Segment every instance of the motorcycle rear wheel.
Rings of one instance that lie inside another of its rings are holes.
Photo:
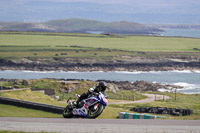
[[[66,106],[63,112],[63,117],[66,118],[72,118],[73,116],[73,112],[72,114],[73,109],[71,108],[68,107],[70,106]]]
[[[90,118],[94,119],[98,117],[103,111],[104,110],[104,106],[103,105],[99,103],[97,109],[93,111],[91,110],[88,111],[88,118]]]

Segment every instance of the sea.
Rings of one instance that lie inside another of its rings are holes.
[[[101,80],[122,81],[128,81],[132,82],[139,81],[149,81],[149,82],[165,84],[178,85],[184,87],[181,89],[177,89],[177,93],[178,92],[186,94],[200,94],[200,71],[191,71],[187,70],[183,71],[152,71],[148,72],[138,71],[134,72],[122,71],[115,71],[105,72],[99,71],[87,72],[67,71],[69,72],[59,71],[17,71],[7,70],[5,71],[0,71],[0,78],[11,79],[40,79],[45,78],[66,79],[80,79],[96,81],[97,80]],[[166,90],[162,88],[159,90],[163,92],[168,91],[176,91],[174,90]]]
[[[200,38],[200,29],[172,29],[164,28],[166,29],[162,29],[166,32],[161,32],[155,33],[156,35],[161,36],[177,37],[185,37],[196,38]],[[102,34],[105,32],[103,31],[87,31],[87,33],[92,34]]]
[[[179,37],[189,37],[196,38],[200,38],[200,29],[162,29],[166,31],[158,34],[162,35],[160,36],[164,36]]]

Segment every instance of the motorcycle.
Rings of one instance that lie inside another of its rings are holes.
[[[88,98],[81,101],[78,107],[77,108],[76,101],[67,100],[68,105],[65,108],[63,113],[63,117],[66,118],[78,117],[91,118],[97,118],[103,111],[108,104],[107,97],[101,92],[97,93],[93,92],[92,93]],[[80,96],[76,94],[76,97],[79,98]]]

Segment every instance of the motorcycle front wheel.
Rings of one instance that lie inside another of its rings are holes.
[[[91,108],[88,112],[88,118],[93,118],[93,119],[98,117],[103,111],[104,110],[104,106],[102,104],[98,103],[98,105],[96,109],[95,108],[94,109],[95,105],[91,107]]]
[[[73,112],[72,114],[73,109],[68,106],[66,106],[63,112],[63,117],[66,118],[72,118],[73,116]]]

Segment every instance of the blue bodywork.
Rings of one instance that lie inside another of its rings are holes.
[[[73,109],[73,115],[77,116],[86,117],[88,116],[88,107],[89,107],[97,103],[98,102],[99,102],[104,106],[108,106],[108,102],[104,95],[101,93],[99,95],[95,97],[91,97],[84,100],[85,103],[83,107],[81,108],[75,109],[77,108]]]

